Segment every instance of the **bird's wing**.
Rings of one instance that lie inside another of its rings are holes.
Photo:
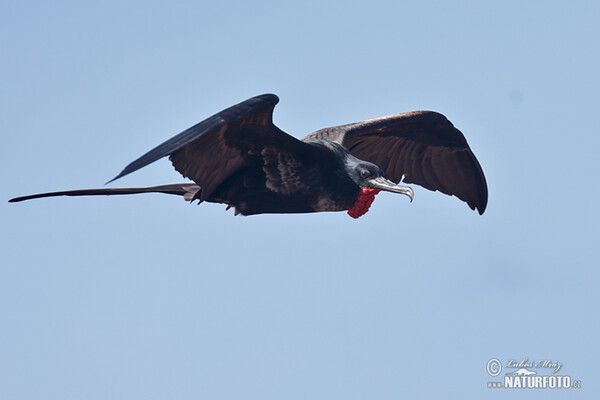
[[[233,174],[248,165],[250,158],[262,157],[267,178],[267,185],[271,191],[293,191],[293,187],[282,185],[277,179],[281,177],[275,173],[269,176],[269,165],[274,163],[277,170],[277,165],[288,162],[287,167],[293,168],[296,161],[294,155],[316,152],[315,148],[283,132],[272,123],[272,115],[274,107],[279,101],[277,96],[269,94],[254,97],[220,112],[175,136],[129,164],[114,180],[139,169],[165,156],[169,156],[176,170],[202,187],[201,200],[208,198],[221,183]],[[284,159],[278,164],[278,154]]]
[[[336,142],[347,148],[354,156],[374,163],[384,170],[388,179],[398,183],[402,180],[407,183],[414,183],[433,191],[437,190],[449,195],[454,195],[482,214],[487,206],[487,184],[481,167],[463,135],[441,114],[429,111],[417,111],[340,126],[323,129],[308,136],[304,139],[322,139]]]

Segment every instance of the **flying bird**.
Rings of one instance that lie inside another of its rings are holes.
[[[264,94],[247,100],[224,110],[182,132],[151,150],[125,167],[110,183],[168,155],[176,170],[193,182],[140,188],[90,189],[44,193],[15,198],[11,202],[55,196],[116,195],[144,193],[162,193],[178,195],[189,201],[223,203],[235,209],[235,214],[251,215],[265,213],[303,213],[325,211],[347,211],[353,219],[365,215],[379,190],[407,195],[412,202],[414,194],[410,187],[398,185],[401,181],[457,197],[482,215],[487,205],[487,185],[481,166],[461,133],[441,114],[430,111],[417,111],[317,130],[300,140],[280,130],[272,121],[273,109],[280,99],[272,94]]]

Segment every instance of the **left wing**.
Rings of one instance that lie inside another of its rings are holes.
[[[306,169],[306,159],[315,159],[321,157],[324,152],[285,133],[275,126],[272,121],[273,109],[279,100],[277,96],[270,94],[263,94],[249,99],[220,112],[190,128],[163,143],[131,163],[117,176],[111,182],[168,155],[177,172],[197,183],[201,188],[199,199],[204,200],[210,198],[217,188],[239,171],[243,170],[266,175],[266,183],[261,176],[256,177],[256,186],[266,186],[267,190],[288,195],[304,187],[297,181],[303,178],[302,174],[310,174]],[[235,181],[235,191],[244,191],[252,177],[246,177],[246,182]],[[219,194],[222,200],[227,200],[223,195]]]

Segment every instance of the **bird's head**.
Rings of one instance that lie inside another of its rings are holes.
[[[345,168],[351,179],[362,189],[371,189],[382,190],[390,192],[403,194],[409,197],[412,203],[414,192],[410,187],[398,185],[386,179],[384,171],[376,165],[372,163],[358,159],[350,154],[346,157]]]

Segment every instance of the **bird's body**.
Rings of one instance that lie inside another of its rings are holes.
[[[378,192],[382,190],[413,196],[411,188],[397,185],[387,180],[411,182],[458,197],[483,214],[487,201],[487,188],[482,170],[461,133],[443,115],[433,112],[416,112],[323,129],[299,140],[283,132],[272,123],[272,111],[279,99],[274,95],[263,95],[252,98],[212,116],[160,145],[127,166],[113,181],[168,155],[176,170],[196,183],[175,184],[148,188],[98,189],[45,193],[12,199],[13,202],[34,198],[67,195],[108,195],[156,192],[181,195],[186,199],[222,203],[235,208],[237,214],[249,215],[265,213],[299,213],[346,210],[355,218],[365,213]]]

